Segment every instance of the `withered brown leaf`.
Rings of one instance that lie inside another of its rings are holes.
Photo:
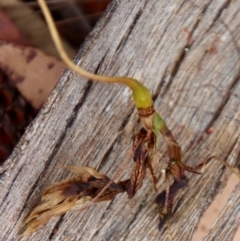
[[[101,190],[111,181],[107,176],[97,172],[96,170],[90,167],[86,166],[68,166],[67,168],[71,171],[76,173],[76,176],[65,180],[56,184],[49,186],[45,191],[42,196],[42,203],[33,210],[27,220],[25,221],[26,225],[24,230],[23,235],[28,235],[34,232],[49,221],[51,217],[60,215],[65,213],[69,210],[78,207],[88,201],[95,199],[95,202],[110,200],[114,198],[118,193],[125,192],[125,182],[118,184],[111,182],[108,188],[100,195]]]
[[[127,186],[127,189],[128,197],[131,198],[136,194],[137,190],[141,188],[144,179],[146,175],[146,169],[149,167],[152,177],[153,177],[154,185],[156,184],[156,177],[155,177],[151,163],[151,157],[149,157],[153,155],[153,148],[155,147],[155,143],[156,141],[152,132],[149,132],[142,128],[133,138],[133,146],[132,148],[134,155],[133,159],[135,163],[134,167],[131,174],[131,178]]]
[[[146,148],[144,148],[143,144],[140,144],[134,154],[134,157],[135,165],[132,171],[131,178],[129,183],[127,186],[127,191],[129,198],[132,198],[140,187],[142,186],[143,180],[144,179],[146,175],[147,161],[147,152]]]
[[[186,186],[189,180],[187,177],[185,178],[183,178],[178,181],[175,180],[173,184],[171,185],[169,189],[169,193],[167,203],[167,213],[164,213],[166,196],[166,190],[163,191],[156,197],[155,202],[158,206],[159,210],[160,220],[159,225],[159,229],[161,228],[165,221],[165,218],[171,218],[172,214],[172,209],[174,200],[179,190]]]

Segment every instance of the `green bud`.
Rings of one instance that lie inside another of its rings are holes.
[[[154,114],[153,121],[154,130],[155,129],[159,131],[161,131],[164,127],[165,129],[166,125],[164,121],[156,111]]]
[[[145,109],[150,107],[153,105],[153,101],[151,95],[149,91],[145,86],[141,84],[137,81],[132,79],[133,80],[131,84],[129,84],[129,87],[132,89],[133,93],[133,99],[135,104],[138,109]]]

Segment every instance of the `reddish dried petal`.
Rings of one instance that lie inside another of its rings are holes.
[[[129,198],[132,198],[135,194],[138,189],[142,186],[143,179],[145,178],[147,165],[147,151],[144,147],[142,143],[137,149],[135,152],[134,157],[135,165],[132,172],[131,179],[127,187],[127,191]]]

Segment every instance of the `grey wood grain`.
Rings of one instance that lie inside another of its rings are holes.
[[[208,232],[207,236],[202,240],[204,241],[219,240],[232,240],[234,237],[234,233],[239,226],[240,214],[240,200],[239,196],[240,190],[240,185],[238,185],[235,189],[233,194],[230,197],[225,207],[212,227]]]
[[[145,0],[119,1],[115,0],[111,3],[103,17],[80,50],[75,61],[90,71],[110,75],[125,75],[136,78],[149,88],[155,99],[155,109],[159,111],[175,134],[183,149],[184,159],[187,163],[193,165],[214,154],[234,165],[239,164],[240,128],[240,82],[239,78],[240,12],[240,1],[212,0],[190,1],[168,0],[170,1]],[[154,201],[157,194],[153,189],[150,175],[146,178],[143,186],[134,200],[128,200],[127,195],[119,195],[114,201],[96,204],[84,211],[73,210],[62,216],[54,219],[30,237],[20,238],[19,233],[27,216],[40,201],[41,194],[48,185],[70,176],[69,172],[63,168],[67,165],[89,165],[93,167],[100,166],[100,172],[113,176],[128,158],[131,148],[131,138],[139,124],[133,104],[130,91],[123,86],[92,83],[66,70],[60,81],[37,118],[27,129],[23,137],[11,156],[1,169],[0,222],[0,234],[2,240],[138,240],[167,240],[166,227],[157,231],[158,217]],[[173,240],[190,240],[198,224],[200,218],[215,196],[225,185],[230,173],[217,162],[213,161],[205,169],[202,175],[189,175],[190,179],[189,185],[179,194],[175,202],[177,209],[172,220],[172,230]],[[154,163],[155,171],[159,177],[167,161],[165,143],[161,140],[159,144],[160,164]],[[215,223],[217,229],[228,222],[238,221],[226,211],[227,218],[221,218]],[[122,176],[129,176],[133,164],[130,160]],[[236,228],[232,228],[222,236],[226,240],[234,234]],[[158,193],[166,187],[162,179],[158,183]],[[239,192],[236,188],[237,193],[233,194],[232,198],[235,208]],[[214,131],[209,135],[205,132],[212,126]],[[211,231],[207,240],[213,240]],[[188,30],[192,38],[188,39]]]

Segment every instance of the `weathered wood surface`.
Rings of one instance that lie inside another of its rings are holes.
[[[240,200],[239,196],[240,190],[240,184],[239,184],[234,191],[234,192],[229,199],[227,204],[221,213],[216,221],[215,225],[213,225],[206,236],[202,241],[206,241],[210,240],[209,237],[217,237],[217,240],[232,240],[232,237],[235,226],[235,222],[239,223],[240,217]],[[233,218],[228,218],[231,217],[235,217],[235,221]]]
[[[178,134],[177,138],[183,149],[184,159],[188,164],[195,164],[214,154],[226,160],[232,165],[239,164],[240,124],[240,79],[239,71],[240,21],[240,1],[215,0],[211,1],[170,1],[149,0],[115,1],[109,7],[103,18],[86,41],[77,58],[80,65],[93,72],[114,75],[126,75],[136,78],[149,87],[155,98],[155,107],[165,119],[171,129]],[[1,240],[145,240],[167,240],[166,228],[157,231],[158,217],[154,201],[156,194],[153,189],[150,175],[146,178],[143,186],[134,200],[128,200],[127,195],[120,195],[112,202],[95,204],[85,211],[71,211],[61,217],[52,219],[47,225],[30,237],[20,238],[19,233],[27,216],[39,202],[41,194],[47,186],[70,175],[64,168],[67,164],[80,165],[100,166],[100,171],[112,177],[128,157],[131,147],[131,138],[138,123],[130,92],[123,86],[92,83],[65,70],[60,82],[37,118],[29,127],[12,155],[1,170],[0,229]],[[189,184],[178,196],[175,203],[178,208],[172,220],[172,230],[173,240],[190,240],[202,214],[214,197],[224,186],[230,173],[218,163],[213,161],[204,171],[203,175],[189,175],[191,179]],[[217,240],[221,229],[221,240],[231,240],[239,224],[239,211],[225,209],[206,240]],[[166,161],[166,147],[161,139],[159,150],[162,155],[161,166],[154,164],[156,172],[159,174]],[[228,205],[234,209],[239,207],[239,186]],[[129,176],[133,163],[129,162],[123,174]],[[163,180],[159,180],[159,192],[165,187]],[[185,27],[191,33],[193,42],[189,40]],[[204,132],[213,126],[213,131],[209,136]]]

